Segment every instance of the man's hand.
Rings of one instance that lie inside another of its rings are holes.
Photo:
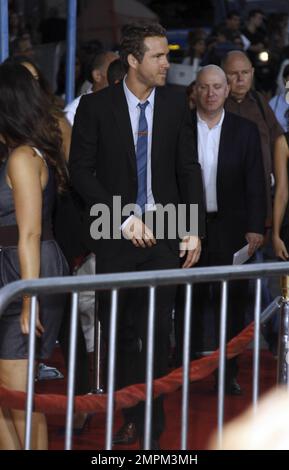
[[[248,251],[248,255],[251,256],[252,256],[257,249],[264,244],[264,236],[261,234],[255,233],[251,232],[253,233],[247,232],[249,233],[246,233],[245,237],[249,245]]]
[[[198,262],[201,252],[201,243],[200,239],[196,236],[188,236],[183,238],[182,242],[180,244],[180,255],[179,253],[180,258],[184,257],[185,253],[187,252],[186,260],[182,266],[182,268],[189,268],[191,267]]]
[[[153,234],[149,228],[142,222],[142,220],[135,216],[132,216],[131,218],[122,230],[123,235],[127,240],[131,240],[135,247],[140,247],[144,248],[147,247],[151,247],[156,244],[156,241]]]

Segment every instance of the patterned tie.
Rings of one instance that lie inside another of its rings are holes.
[[[147,101],[144,103],[139,103],[138,105],[140,109],[139,123],[138,132],[138,136],[136,148],[137,178],[138,176],[138,190],[136,203],[140,206],[143,214],[145,209],[145,205],[147,202],[147,158],[148,136],[148,126],[147,121],[145,116],[145,112],[146,106],[150,103]]]

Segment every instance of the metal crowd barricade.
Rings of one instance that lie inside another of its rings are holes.
[[[153,341],[156,287],[180,284],[186,285],[186,296],[184,314],[183,382],[181,440],[180,449],[187,450],[189,395],[190,331],[192,294],[194,283],[218,281],[221,283],[221,303],[218,408],[218,429],[219,443],[221,447],[224,418],[225,369],[226,351],[226,328],[228,285],[229,280],[256,279],[255,292],[255,319],[253,385],[253,402],[256,410],[259,393],[259,369],[260,321],[267,321],[269,317],[279,310],[281,313],[279,347],[278,382],[288,385],[288,329],[289,307],[289,283],[287,274],[289,270],[289,262],[275,263],[254,264],[243,266],[226,266],[188,269],[166,270],[86,276],[77,276],[18,281],[7,285],[0,290],[0,316],[11,301],[16,297],[24,293],[32,295],[30,326],[30,331],[35,331],[36,313],[36,300],[38,295],[56,293],[72,293],[70,348],[68,375],[66,426],[65,449],[70,450],[72,446],[72,434],[74,391],[78,298],[79,292],[86,290],[111,290],[111,314],[108,365],[108,387],[106,439],[105,447],[109,451],[112,447],[112,439],[114,412],[116,337],[118,313],[118,291],[123,288],[149,287],[147,364],[146,369],[146,393],[144,439],[144,448],[149,450],[151,439],[153,384],[153,362],[154,346]],[[29,344],[29,358],[26,415],[26,426],[25,449],[30,450],[34,379],[35,336],[30,333]],[[261,315],[261,278],[265,276],[280,276],[285,274],[283,296],[274,300]]]

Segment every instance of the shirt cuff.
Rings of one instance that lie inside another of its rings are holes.
[[[120,227],[120,229],[122,232],[130,220],[135,216],[133,215],[132,215],[128,217],[123,223]]]

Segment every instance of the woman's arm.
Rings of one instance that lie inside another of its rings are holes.
[[[276,141],[274,153],[274,166],[276,186],[273,210],[273,243],[275,254],[279,257],[284,260],[288,259],[289,255],[283,242],[280,237],[280,232],[282,223],[288,200],[288,180],[287,163],[289,155],[289,151],[286,139],[283,134],[282,136],[278,137]]]
[[[47,181],[48,173],[46,166],[42,159],[35,155],[33,149],[27,146],[22,146],[13,151],[9,158],[7,170],[7,176],[8,184],[12,187],[19,236],[18,245],[18,254],[19,258],[21,279],[29,279],[38,278],[40,274],[40,252],[42,201],[42,191]],[[21,327],[23,333],[29,333],[29,315],[30,299],[24,298],[21,316]],[[44,331],[38,320],[37,332],[39,336]]]

